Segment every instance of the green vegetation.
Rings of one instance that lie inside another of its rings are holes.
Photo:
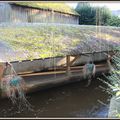
[[[117,16],[112,15],[110,10],[108,8],[104,7],[93,7],[89,5],[91,4],[87,3],[81,3],[81,2],[77,5],[76,10],[80,15],[81,15],[79,21],[80,23],[78,24],[93,25],[98,25],[115,26],[120,27],[120,18]],[[107,81],[103,80],[102,80],[99,78],[102,82],[108,85],[108,88],[102,88],[105,89],[110,95],[111,93],[114,97],[115,95],[117,99],[120,99],[120,47],[116,47],[112,48],[119,51],[117,53],[112,59],[113,65],[111,67],[111,71],[109,76],[104,75],[107,79]],[[103,34],[99,34],[96,36],[104,38],[105,36],[108,39],[116,40],[113,37],[112,31],[111,29],[111,34],[101,33]],[[120,118],[120,111],[117,111],[116,116],[114,116]],[[120,38],[117,39],[120,41]],[[117,30],[116,33],[118,33]],[[120,35],[120,32],[119,33]]]
[[[95,8],[91,7],[89,3],[84,2],[80,2],[80,4],[79,2],[75,10],[80,14],[79,20],[79,24],[90,25],[95,25],[96,23],[96,17],[95,19],[96,13]]]
[[[104,79],[99,78],[97,78],[108,86],[104,87],[101,86],[101,88],[109,94],[110,94],[111,97],[115,98],[113,103],[113,99],[111,102],[112,102],[110,105],[110,107],[112,107],[110,110],[111,113],[109,114],[113,116],[111,117],[120,118],[120,110],[118,108],[120,107],[119,105],[118,98],[120,101],[120,45],[117,47],[113,48],[113,50],[117,50],[116,54],[112,57],[112,62],[111,69],[109,73],[109,75],[105,75],[103,72],[104,78]],[[114,112],[114,114],[112,114],[113,110]],[[105,79],[106,77],[108,79]]]
[[[116,16],[112,16],[108,21],[108,25],[113,26],[115,26],[120,27],[120,17]]]
[[[114,63],[111,69],[112,69],[111,75],[107,77],[109,78],[108,79],[110,83],[110,88],[112,88],[113,92],[114,90],[115,95],[119,97],[120,99],[120,47],[115,48],[119,51],[117,53],[112,59],[112,60]]]
[[[99,25],[108,25],[108,21],[111,17],[112,15],[110,10],[106,7],[95,7],[96,13],[96,17],[95,15],[96,19],[96,24]]]
[[[15,3],[11,3],[14,4],[19,5],[26,6],[34,8],[46,9],[46,10],[50,9],[48,10],[53,10],[57,11],[71,14],[75,15],[79,15],[76,11],[64,3],[54,3],[46,2],[48,3],[40,2],[13,2]]]
[[[80,14],[79,20],[79,24],[90,25],[98,25],[111,26],[115,26],[119,27],[120,25],[120,18],[117,16],[112,15],[111,11],[106,7],[92,7],[89,3],[83,2],[85,3],[81,2],[79,3],[78,4],[75,10]]]
[[[82,2],[78,3],[78,4],[75,10],[80,14],[79,20],[79,24],[90,25],[106,25],[108,20],[109,20],[111,16],[111,12],[108,8],[104,7],[92,7],[89,3],[85,3]]]
[[[112,61],[114,63],[111,67],[111,69],[110,76],[105,76],[108,78],[106,79],[110,81],[106,82],[105,82],[109,87],[111,92],[109,93],[113,93],[112,94],[117,96],[120,97],[120,49],[117,48],[118,52],[117,51],[116,55],[113,56]]]
[[[48,24],[33,24],[26,26],[25,26],[21,24],[17,26],[18,25],[12,25],[4,27],[0,27],[0,40],[1,40],[9,44],[11,48],[15,50],[16,51],[22,51],[27,54],[27,58],[22,57],[16,58],[21,60],[28,59],[43,58],[59,56],[62,56],[69,53],[71,51],[79,46],[79,52],[88,52],[105,50],[109,50],[113,48],[114,46],[118,45],[120,34],[120,28],[112,27],[104,27],[88,26],[68,25]],[[19,54],[15,55],[19,57]],[[100,29],[100,32],[97,31]],[[12,57],[11,60],[13,60]]]
[[[108,86],[108,88],[102,88],[109,93],[111,95],[113,96],[111,97],[115,97],[116,100],[120,99],[120,47],[116,47],[115,50],[118,50],[116,54],[112,57],[112,61],[113,65],[112,63],[111,68],[110,75],[108,76],[104,75],[105,77],[106,79],[107,77],[107,82],[104,78],[104,80],[101,80],[99,77],[99,81],[100,80]],[[120,112],[118,108],[120,107],[119,104],[119,103],[117,100],[118,103],[114,105],[114,104],[111,105],[115,107],[112,109],[116,109],[114,113],[114,116],[112,116],[116,118],[120,118]]]

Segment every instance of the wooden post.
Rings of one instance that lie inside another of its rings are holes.
[[[70,55],[67,55],[66,58],[66,66],[67,64],[66,68],[66,72],[69,76],[71,74],[70,67]]]
[[[1,81],[4,70],[4,64],[2,63],[0,63],[0,79]]]
[[[112,56],[112,55],[109,54],[107,55],[108,59],[107,57],[107,62],[109,69],[110,73],[112,68],[111,62]]]

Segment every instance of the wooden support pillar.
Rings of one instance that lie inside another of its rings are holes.
[[[112,55],[109,54],[107,55],[108,59],[107,57],[107,62],[109,69],[110,72],[112,72],[112,67],[111,63]]]
[[[66,58],[66,72],[69,76],[71,74],[70,67],[70,55],[67,55]]]
[[[0,79],[1,81],[4,70],[4,64],[2,63],[0,63]]]
[[[74,58],[71,62],[70,57],[70,55],[67,55],[66,58],[66,73],[69,75],[71,75],[71,68],[72,64],[81,56],[74,56]]]

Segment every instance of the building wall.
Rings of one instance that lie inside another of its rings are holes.
[[[28,22],[28,9],[23,8],[25,9],[20,8],[22,7],[11,6],[12,9],[11,14],[11,22],[14,22],[12,23],[17,22]]]
[[[9,22],[10,21],[10,17],[11,9],[10,5],[5,3],[0,2],[0,22]]]
[[[79,24],[79,17],[77,16],[66,14],[61,13],[57,12],[54,12],[45,10],[41,10],[30,8],[23,7],[12,5],[10,5],[6,3],[0,3],[1,4],[3,4],[0,7],[0,22],[14,22],[12,23],[18,22],[16,23],[23,22],[36,22],[45,23],[43,22],[48,23],[46,22],[51,23],[51,22],[53,23],[57,23],[72,24]]]

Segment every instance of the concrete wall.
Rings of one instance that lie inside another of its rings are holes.
[[[36,71],[38,71],[45,70],[45,69],[57,66],[64,66],[66,63],[66,57],[58,57],[54,58],[44,59],[29,61],[15,62],[12,62],[13,65],[17,73],[20,72]],[[73,65],[85,64],[86,62],[92,59],[91,57],[87,56],[81,56],[80,58],[76,60],[76,61]],[[93,58],[93,61],[97,61],[106,60],[107,56],[106,58],[106,55],[100,53],[96,53]],[[74,57],[71,57],[71,61],[73,58]]]

